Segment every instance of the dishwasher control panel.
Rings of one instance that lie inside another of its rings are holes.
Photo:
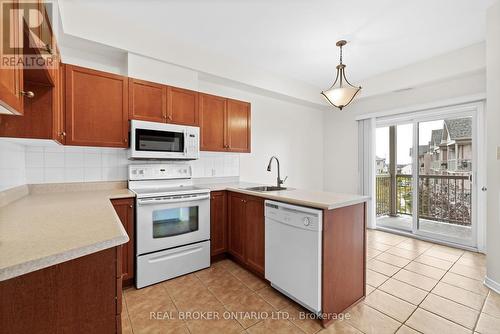
[[[322,231],[322,212],[321,210],[293,205],[286,203],[282,203],[271,201],[266,201],[265,206],[265,217],[283,223],[299,228],[316,231]]]

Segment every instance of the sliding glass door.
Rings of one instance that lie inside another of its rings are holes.
[[[405,117],[377,121],[375,174],[376,222],[377,228],[387,229],[403,233],[410,233],[424,238],[473,247],[477,247],[476,206],[476,183],[473,177],[476,173],[476,114],[468,111],[445,114]]]
[[[466,115],[461,116],[418,122],[418,158],[418,167],[416,171],[418,175],[417,196],[418,215],[416,230],[422,235],[466,245],[473,245],[473,198],[475,191],[472,177],[473,173],[474,160],[473,117]]]

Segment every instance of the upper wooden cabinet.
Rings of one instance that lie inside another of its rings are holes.
[[[122,76],[66,64],[65,69],[65,92],[66,144],[73,145],[119,147],[128,147],[128,79]]]
[[[25,87],[35,95],[31,98],[24,97],[24,116],[6,115],[0,115],[0,137],[7,137],[25,138],[42,139],[52,139],[64,144],[64,118],[62,104],[62,72],[59,67],[56,67],[54,79],[54,86],[49,86],[35,82],[25,81]]]
[[[241,152],[250,152],[251,132],[251,117],[250,104],[246,102],[234,100],[212,95],[200,93],[200,104],[199,108],[201,140],[201,150],[206,151]]]
[[[168,88],[168,95],[167,122],[177,124],[193,126],[198,126],[199,124],[198,92],[170,86]]]
[[[201,134],[200,145],[201,150],[206,151],[226,151],[226,142],[225,138],[226,134],[226,113],[227,115],[226,106],[226,99],[221,97],[200,93],[199,96],[199,103],[200,129]]]
[[[188,90],[180,88],[168,86],[156,83],[129,78],[129,119],[144,120],[144,121],[163,122],[182,125],[198,126],[199,122],[198,112],[198,92]]]
[[[158,122],[165,122],[167,117],[167,87],[163,85],[146,81],[130,78],[129,79],[129,118],[138,120]]]
[[[250,103],[229,99],[227,101],[227,124],[226,128],[227,134],[226,136],[227,140],[227,150],[234,152],[250,152],[251,136],[251,126],[250,107]]]
[[[13,64],[7,68],[0,68],[0,113],[8,113],[22,115],[24,111],[23,106],[23,69],[22,62],[15,61],[22,57],[22,52],[20,52],[20,46],[23,36],[23,30],[18,28],[21,24],[17,21],[20,17],[15,17],[10,27],[11,31],[11,35],[4,33],[2,34],[1,39],[2,47],[0,49],[0,58],[3,59],[3,56],[9,56],[8,59],[13,59]],[[2,10],[2,22],[10,22],[9,13],[11,12],[7,10]],[[14,43],[13,54],[6,52],[6,46],[11,45],[11,41]],[[18,2],[14,1],[13,3],[14,7],[19,6]]]

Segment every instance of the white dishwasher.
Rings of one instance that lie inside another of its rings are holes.
[[[272,286],[316,314],[321,314],[321,267],[322,261],[321,257],[322,251],[322,211],[315,209],[266,200],[265,205],[265,278],[270,281]]]

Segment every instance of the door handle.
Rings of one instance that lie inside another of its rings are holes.
[[[176,198],[172,199],[156,200],[138,200],[137,203],[140,206],[155,204],[166,204],[171,203],[186,202],[197,201],[205,199],[209,199],[211,197],[208,195],[202,195],[204,196],[190,197]]]

